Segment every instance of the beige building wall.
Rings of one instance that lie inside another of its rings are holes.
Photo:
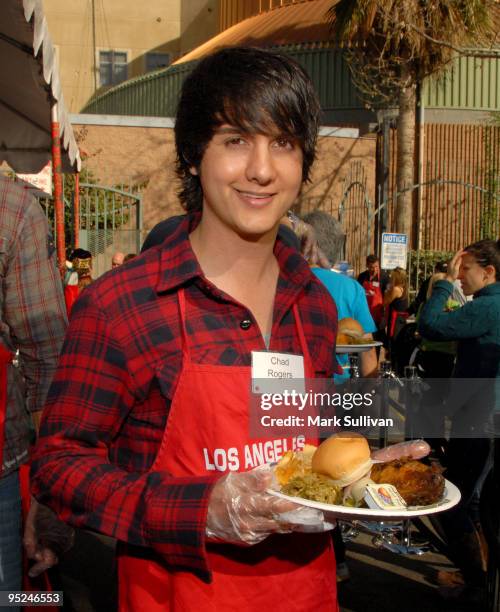
[[[168,53],[172,62],[178,58],[183,50],[188,50],[213,36],[217,30],[218,13],[216,0],[148,0],[144,3],[133,0],[44,0],[45,13],[60,65],[60,75],[64,97],[69,112],[79,112],[92,97],[97,86],[97,92],[103,92],[100,82],[99,65],[99,51],[127,52],[127,79],[146,73],[147,53]],[[95,28],[95,49],[93,32]]]
[[[181,0],[181,31],[180,54],[184,55],[214,36],[218,33],[219,19],[219,0]]]

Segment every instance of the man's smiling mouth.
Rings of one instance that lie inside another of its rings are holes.
[[[244,190],[236,189],[235,189],[239,195],[240,195],[246,198],[255,199],[265,199],[270,198],[277,194],[273,193],[267,192],[253,192]]]

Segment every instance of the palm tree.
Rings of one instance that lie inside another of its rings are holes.
[[[327,12],[334,40],[345,46],[345,55],[355,83],[361,94],[372,107],[398,107],[397,130],[397,155],[396,180],[398,194],[395,213],[396,231],[410,235],[412,220],[412,191],[408,189],[414,184],[414,166],[416,86],[428,75],[442,73],[456,54],[465,52],[464,46],[477,44],[481,40],[485,41],[492,30],[490,12],[491,0],[338,0]],[[488,45],[494,37],[490,36]]]

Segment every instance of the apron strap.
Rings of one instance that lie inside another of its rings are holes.
[[[298,305],[294,302],[292,309],[300,344],[304,359],[304,374],[305,378],[310,378],[314,377],[314,371],[313,364],[304,332],[299,312]]]
[[[182,343],[182,348],[184,364],[190,362],[189,342],[186,325],[186,305],[185,292],[184,288],[180,288],[177,295],[178,295],[179,312],[180,320]]]

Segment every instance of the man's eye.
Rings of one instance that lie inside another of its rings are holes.
[[[291,149],[293,149],[293,144],[290,139],[289,139],[285,137],[281,137],[275,140],[275,145],[280,148]]]
[[[231,146],[239,146],[244,145],[246,141],[243,138],[239,137],[232,137],[228,139],[227,139],[225,144]]]

